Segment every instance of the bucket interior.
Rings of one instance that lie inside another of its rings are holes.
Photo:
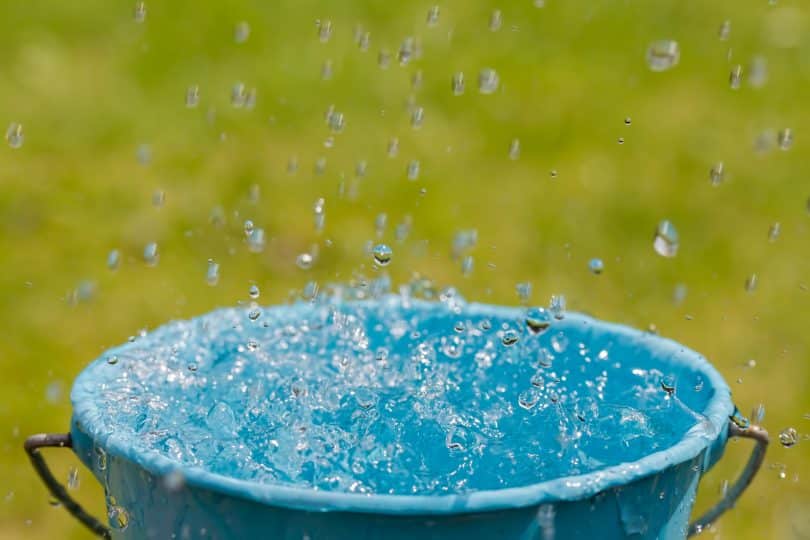
[[[77,378],[72,397],[77,417],[98,443],[143,465],[155,464],[193,476],[195,471],[258,484],[336,493],[429,496],[518,488],[583,475],[596,475],[688,445],[691,455],[669,456],[658,464],[691,458],[717,438],[729,409],[728,388],[716,372],[696,353],[654,335],[596,321],[586,316],[538,309],[506,308],[466,303],[453,295],[435,303],[390,296],[371,301],[220,310],[192,320],[171,323],[104,354]]]

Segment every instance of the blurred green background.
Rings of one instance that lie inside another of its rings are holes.
[[[419,272],[478,301],[517,303],[515,284],[532,282],[532,302],[545,304],[551,294],[566,294],[569,308],[658,331],[706,354],[724,374],[742,411],[765,404],[765,425],[774,436],[792,425],[803,439],[791,449],[773,443],[765,467],[739,504],[705,536],[725,539],[810,538],[810,396],[810,164],[810,6],[801,0],[639,1],[600,0],[442,1],[435,26],[427,24],[430,2],[276,0],[147,2],[144,21],[137,21],[135,2],[30,0],[3,3],[0,30],[0,122],[22,124],[24,145],[0,147],[0,538],[89,538],[62,508],[54,508],[24,457],[22,442],[30,433],[68,429],[70,383],[87,362],[136,331],[247,300],[250,283],[258,283],[265,303],[283,302],[310,280],[321,284],[374,274],[365,243],[375,239],[375,217],[388,214],[383,240],[393,246],[392,281],[403,283]],[[697,507],[705,508],[742,466],[751,446],[738,441],[703,482]],[[679,42],[681,62],[666,72],[652,72],[644,59],[648,45],[663,38]],[[451,250],[453,235],[464,228],[478,231],[474,271],[466,278]],[[661,219],[670,219],[680,233],[680,251],[670,260],[653,251],[652,234]],[[76,496],[97,514],[103,513],[101,491],[83,468]],[[249,251],[242,225],[248,218],[265,231],[267,244],[260,254]],[[497,71],[501,84],[491,96],[478,93],[478,74],[487,67]],[[232,88],[239,80],[255,92],[255,106],[233,107]],[[79,462],[68,452],[48,451],[60,479]],[[320,252],[311,270],[298,269],[294,259],[317,243]],[[332,135],[324,118],[330,106],[345,116],[343,132]],[[313,224],[313,202],[325,198],[326,227],[319,235]],[[154,268],[143,263],[143,249],[157,241],[161,260]],[[780,150],[776,134],[788,127],[796,137],[792,149]],[[209,257],[221,265],[218,286],[205,281]],[[725,181],[713,187],[708,171],[722,161]],[[415,54],[401,66],[398,52],[410,36]],[[605,260],[604,274],[592,275],[586,265],[593,256]],[[466,92],[453,96],[451,78],[463,71]],[[411,159],[420,162],[420,178],[410,182],[405,171]],[[199,106],[184,104],[188,87],[199,85]],[[396,241],[395,226],[411,219],[408,239]],[[107,253],[120,249],[120,269],[107,269]],[[732,90],[728,76],[739,64],[743,83]],[[412,110],[425,111],[421,129],[411,127]],[[370,36],[366,52],[356,42],[357,28]],[[511,140],[520,139],[520,157],[510,160]],[[494,9],[502,13],[500,29],[490,28]],[[400,152],[391,158],[386,148],[396,136]],[[756,273],[757,288],[746,292],[745,281]],[[249,25],[249,37],[235,35],[242,21]],[[769,241],[769,229],[778,221],[781,234]],[[365,160],[367,175],[357,178],[357,162]],[[730,33],[721,40],[723,21],[730,21]],[[391,58],[386,70],[378,64],[387,51]]]

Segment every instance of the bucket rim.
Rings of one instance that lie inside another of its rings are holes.
[[[734,406],[731,400],[731,390],[719,372],[700,354],[670,339],[621,324],[603,321],[585,314],[566,312],[565,321],[597,328],[602,332],[633,340],[651,355],[670,356],[674,365],[686,366],[700,373],[714,392],[702,413],[709,421],[713,429],[713,437],[686,432],[674,445],[631,462],[617,464],[584,474],[561,477],[523,486],[477,491],[459,494],[423,495],[357,494],[243,480],[208,471],[201,467],[182,466],[157,452],[137,450],[104,427],[104,415],[97,410],[95,398],[97,383],[93,384],[91,369],[104,358],[91,362],[76,378],[71,393],[74,426],[80,425],[83,432],[109,455],[125,459],[158,477],[180,470],[186,485],[266,505],[309,511],[335,511],[395,515],[441,515],[484,512],[519,508],[549,503],[587,499],[605,490],[630,483],[695,458],[724,438]],[[471,302],[463,304],[466,312],[471,314],[507,317],[519,316],[524,308]],[[428,307],[438,302],[410,299],[411,306]],[[204,317],[238,308],[222,308],[199,316]],[[281,305],[268,308],[284,310],[295,309],[295,305]],[[390,296],[379,301],[397,301]]]

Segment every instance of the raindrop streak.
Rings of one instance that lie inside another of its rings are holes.
[[[515,160],[519,159],[521,150],[520,140],[516,138],[511,141],[509,148],[509,157],[511,160]]]
[[[231,92],[231,105],[235,108],[240,108],[244,107],[246,100],[246,88],[244,84],[240,82],[236,82],[232,87]]]
[[[198,85],[192,85],[187,89],[185,99],[185,106],[188,108],[194,108],[198,106],[200,99],[200,90]]]
[[[779,131],[777,136],[777,140],[779,148],[784,151],[788,150],[792,147],[793,143],[793,136],[791,128],[786,128]]]
[[[68,473],[67,484],[68,489],[74,491],[79,488],[80,483],[79,476],[79,472],[77,468],[71,467]]]
[[[468,255],[463,258],[461,262],[461,269],[462,275],[466,277],[470,275],[474,268],[474,261],[473,257]]]
[[[407,166],[407,176],[408,180],[413,181],[417,180],[419,176],[420,170],[420,162],[417,160],[411,160]]]
[[[798,442],[799,438],[798,432],[795,428],[789,427],[779,432],[779,440],[783,447],[788,448],[792,447]]]
[[[494,93],[498,89],[499,83],[499,77],[496,71],[490,68],[485,68],[480,71],[479,76],[479,93],[487,95]]]
[[[372,250],[372,254],[375,262],[379,265],[384,267],[388,265],[391,261],[393,253],[392,249],[388,245],[384,244],[377,244]]]
[[[710,169],[710,175],[709,173],[710,181],[712,186],[718,186],[724,181],[725,177],[724,162],[719,162]]]
[[[679,246],[679,236],[673,224],[667,220],[663,220],[658,224],[654,238],[653,246],[655,251],[661,256],[670,258],[676,256]]]
[[[560,320],[564,318],[566,309],[566,299],[564,295],[552,295],[549,306],[549,310],[556,319]]]
[[[411,113],[411,127],[414,129],[418,129],[422,127],[424,119],[424,111],[423,107],[415,107]]]
[[[24,134],[22,124],[14,122],[12,122],[9,126],[6,132],[6,139],[8,144],[12,149],[17,149],[23,146],[24,140]]]
[[[159,260],[158,245],[154,242],[149,242],[145,247],[143,253],[143,257],[148,266],[156,266]]]
[[[757,287],[758,281],[757,274],[754,273],[746,279],[745,284],[745,290],[750,293],[754,292]]]
[[[743,74],[743,70],[741,65],[736,65],[732,70],[729,76],[729,85],[732,90],[738,90],[741,86]]]
[[[107,268],[114,271],[118,269],[120,265],[120,252],[118,249],[114,249],[109,252],[107,259]]]
[[[147,10],[145,2],[137,2],[134,9],[134,19],[136,23],[142,23],[146,21]]]
[[[320,42],[324,43],[328,42],[332,34],[332,24],[330,20],[326,20],[318,22],[318,37]]]
[[[428,12],[426,21],[428,26],[435,26],[438,24],[440,12],[440,7],[437,5],[435,5],[430,8]]]
[[[464,94],[465,88],[465,83],[464,76],[463,72],[458,72],[453,75],[452,79],[451,84],[453,95],[458,96]]]
[[[249,24],[245,21],[241,21],[234,26],[234,42],[238,44],[245,43],[248,39],[250,35],[250,28]]]
[[[497,9],[491,13],[489,21],[489,30],[493,32],[497,31],[501,28],[502,24],[502,12]]]
[[[593,274],[598,275],[602,273],[604,269],[604,264],[602,260],[598,258],[594,258],[589,261],[588,265],[589,269]]]
[[[728,40],[730,35],[731,29],[731,20],[725,20],[720,27],[718,32],[718,36],[720,40],[724,41]]]
[[[769,228],[768,235],[768,239],[771,243],[775,242],[778,238],[780,234],[781,230],[781,226],[779,222],[774,222]]]
[[[673,40],[659,40],[650,44],[647,50],[646,56],[647,64],[652,71],[661,72],[670,69],[678,64],[680,57],[680,52],[678,43]]]
[[[219,279],[219,264],[214,261],[213,259],[209,259],[208,262],[206,277],[206,281],[209,286],[217,286]]]

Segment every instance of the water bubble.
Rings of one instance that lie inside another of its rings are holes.
[[[212,259],[208,259],[208,263],[206,275],[206,281],[209,286],[217,286],[219,279],[219,264]]]
[[[420,170],[420,162],[417,160],[411,160],[407,165],[407,176],[408,180],[413,181],[417,180],[419,176]]]
[[[143,257],[148,266],[156,266],[159,260],[158,246],[156,242],[149,242],[145,247],[143,253]]]
[[[516,138],[510,142],[508,155],[511,160],[515,160],[519,159],[521,150],[520,140]]]
[[[676,381],[674,375],[665,375],[660,382],[661,387],[667,394],[671,396],[675,392],[676,386]]]
[[[24,134],[22,124],[16,122],[12,122],[7,129],[5,137],[8,144],[11,148],[16,149],[20,148],[24,142]]]
[[[393,158],[397,156],[399,149],[399,141],[397,137],[393,137],[388,141],[387,152],[388,156]]]
[[[775,222],[770,225],[768,233],[768,240],[771,242],[775,242],[778,238],[780,234],[781,229],[781,225],[779,222]]]
[[[777,140],[779,148],[784,151],[788,150],[792,147],[793,143],[793,136],[791,128],[784,128],[778,132],[777,136]]]
[[[653,245],[655,252],[662,256],[670,258],[676,256],[679,246],[679,236],[673,224],[667,220],[663,220],[658,225],[655,233]]]
[[[438,5],[434,5],[429,8],[426,21],[428,26],[436,26],[439,20],[440,8]]]
[[[551,326],[551,316],[547,310],[541,307],[536,307],[528,309],[525,318],[525,324],[532,333],[537,334],[545,332]]]
[[[725,176],[724,163],[722,162],[718,162],[711,168],[709,173],[710,181],[712,186],[717,186],[721,184],[724,180]]]
[[[79,472],[76,467],[71,467],[68,472],[67,485],[68,489],[74,491],[78,489],[80,485]]]
[[[490,31],[494,32],[499,30],[502,25],[502,13],[499,9],[494,9],[490,15],[488,27]]]
[[[659,72],[670,69],[678,64],[680,57],[680,52],[678,43],[673,40],[658,40],[650,44],[647,50],[646,56],[647,64],[652,71]]]
[[[130,519],[127,511],[123,507],[113,504],[109,506],[108,513],[108,520],[112,528],[119,531],[123,531],[128,527]]]
[[[254,284],[252,285],[251,285],[248,292],[249,296],[251,299],[255,299],[259,298],[260,294],[260,290],[258,286]]]
[[[120,252],[118,249],[114,249],[109,252],[107,259],[107,268],[114,271],[118,269],[120,265]]]
[[[485,68],[480,71],[478,80],[479,84],[479,92],[486,95],[494,93],[498,88],[499,84],[499,76],[495,70],[490,68]]]
[[[600,258],[594,258],[589,261],[588,266],[590,272],[596,275],[600,275],[604,269],[604,262]]]
[[[193,85],[188,87],[185,97],[185,106],[188,108],[194,108],[198,106],[200,99],[200,90],[198,85]]]
[[[741,429],[745,429],[749,428],[751,424],[749,419],[744,416],[739,410],[736,406],[730,418],[730,420]]]
[[[501,341],[503,345],[508,347],[513,345],[519,341],[520,337],[517,331],[511,329],[507,329],[509,330],[504,331]]]
[[[384,244],[376,244],[372,250],[372,254],[375,262],[381,266],[387,266],[390,262],[393,254],[392,250],[388,245]]]
[[[245,21],[242,21],[237,23],[234,27],[234,42],[238,44],[245,43],[248,39],[250,35],[250,28],[249,23]]]
[[[462,258],[461,263],[461,271],[463,276],[469,276],[472,272],[474,268],[474,260],[472,256],[468,255]]]
[[[418,129],[422,127],[424,119],[424,111],[423,107],[415,107],[411,113],[411,127],[414,129]]]
[[[798,433],[796,429],[792,427],[788,427],[779,433],[779,440],[783,447],[788,448],[793,446],[798,443],[799,439]]]
[[[134,21],[137,23],[141,23],[145,22],[147,13],[147,8],[145,2],[140,1],[136,3],[134,10]]]
[[[753,273],[747,278],[745,282],[745,290],[750,293],[755,291],[758,284],[758,279],[757,274]]]
[[[241,82],[237,82],[232,86],[231,93],[231,97],[230,101],[232,106],[235,108],[240,108],[244,107],[246,100],[247,94],[247,90],[245,84]]]
[[[463,72],[457,72],[453,74],[451,82],[451,87],[453,95],[458,96],[464,94],[465,88],[465,81]]]
[[[539,400],[541,395],[539,391],[535,388],[529,388],[520,393],[518,397],[518,403],[520,407],[526,410],[530,410],[537,404]]]
[[[731,72],[729,76],[729,85],[732,90],[736,90],[740,88],[742,82],[743,74],[743,69],[741,65],[737,65],[733,67]]]
[[[325,20],[323,21],[318,21],[318,37],[320,42],[324,43],[328,42],[332,34],[332,24],[331,20]]]
[[[550,313],[557,319],[560,320],[564,318],[566,309],[566,299],[564,295],[552,295],[550,300],[549,309]]]
[[[731,29],[731,20],[725,20],[721,25],[719,29],[718,34],[720,40],[724,41],[728,40],[730,35]]]
[[[296,259],[296,264],[299,268],[304,270],[308,270],[312,267],[313,263],[313,256],[309,253],[300,253]]]
[[[265,246],[265,234],[263,229],[259,228],[254,228],[248,236],[247,241],[249,251],[255,253],[259,253],[263,251]]]

